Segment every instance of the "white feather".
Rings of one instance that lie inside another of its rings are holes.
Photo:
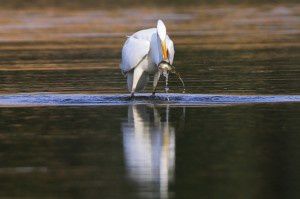
[[[173,41],[170,39],[168,35],[167,34],[166,43],[168,51],[170,64],[172,65],[173,63],[175,53]]]
[[[158,20],[157,25],[157,31],[159,36],[161,40],[161,41],[165,41],[166,37],[166,28],[162,20]]]
[[[123,47],[122,52],[122,61],[120,67],[122,71],[126,73],[136,67],[141,61],[148,53],[150,48],[150,42],[146,40],[138,39],[132,36],[128,38]]]
[[[172,41],[166,33],[166,28],[163,22],[160,19],[157,24],[157,28],[152,28],[139,31],[135,33],[131,36],[127,38],[122,50],[122,60],[120,66],[120,68],[124,74],[127,74],[127,80],[128,90],[132,93],[139,90],[143,89],[147,82],[149,74],[154,74],[158,72],[158,65],[162,60],[161,42],[165,40],[168,51],[170,64],[174,63],[173,62],[175,52],[174,49],[174,45]],[[135,74],[135,73],[136,69],[140,72]]]

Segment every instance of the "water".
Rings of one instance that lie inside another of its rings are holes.
[[[136,94],[133,100],[130,95],[126,94],[62,94],[40,93],[30,93],[26,94],[16,94],[0,95],[0,106],[4,107],[15,106],[72,106],[76,105],[85,106],[107,106],[134,105],[138,104],[143,105],[162,105],[197,106],[220,105],[234,105],[245,104],[268,103],[300,103],[300,95],[223,95],[201,94],[157,94],[153,97],[151,93],[145,94]]]
[[[163,72],[163,76],[165,77],[165,93],[168,93],[169,89],[168,84],[168,79],[169,75],[168,72]]]
[[[277,4],[273,5],[195,6],[146,7],[105,10],[97,7],[93,9],[26,8],[1,10],[0,16],[0,198],[9,198],[273,198],[299,198],[300,138],[300,115],[299,4]],[[162,18],[165,22],[176,49],[174,65],[185,81],[186,94],[181,94],[183,88],[175,75],[170,73],[168,84],[169,92],[164,94],[164,78],[160,79],[157,97],[150,97],[151,82],[144,93],[131,100],[127,94],[125,80],[118,68],[122,43],[126,40],[126,36],[141,28],[152,27],[157,18]]]
[[[237,106],[175,107],[148,105],[114,106],[34,107],[0,108],[1,140],[1,196],[38,198],[46,196],[53,198],[71,197],[86,198],[168,198],[192,198],[200,196],[209,198],[214,197],[232,198],[241,196],[268,198],[295,198],[299,193],[299,112],[300,104],[257,104]]]

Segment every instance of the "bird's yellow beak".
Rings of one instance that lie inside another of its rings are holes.
[[[163,41],[161,45],[162,46],[162,50],[163,60],[167,60],[168,58],[168,54],[166,45],[166,41]]]

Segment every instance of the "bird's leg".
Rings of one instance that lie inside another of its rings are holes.
[[[131,98],[135,97],[134,96],[134,94],[136,90],[137,85],[140,79],[143,74],[144,70],[142,68],[138,67],[137,67],[134,69],[133,80],[131,92]]]
[[[134,99],[134,92],[131,92],[130,99]]]
[[[159,70],[156,74],[155,72],[153,83],[153,90],[152,95],[154,98],[155,94],[155,93],[157,86],[161,73]]]

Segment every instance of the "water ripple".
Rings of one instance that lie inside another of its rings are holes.
[[[134,99],[131,99],[128,94],[64,94],[42,93],[29,93],[27,94],[8,94],[0,95],[0,106],[82,106],[99,105],[97,106],[110,105],[121,105],[144,104],[150,104],[163,105],[167,104],[172,105],[195,106],[214,105],[227,105],[242,104],[265,103],[282,103],[293,102],[300,103],[300,95],[229,95],[207,94],[177,94],[173,93],[167,94],[158,94],[154,97],[151,97],[148,93],[136,95]]]

